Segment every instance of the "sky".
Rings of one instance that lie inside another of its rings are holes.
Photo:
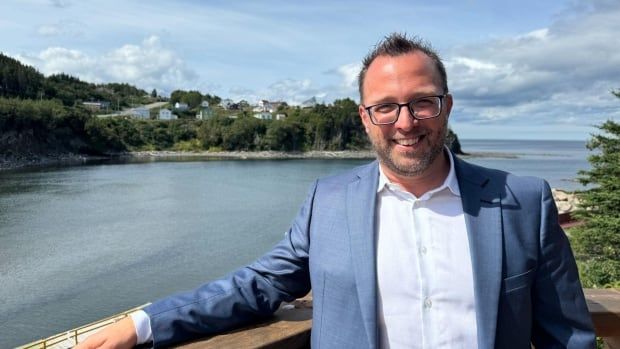
[[[346,97],[359,101],[356,84],[361,60],[380,39],[393,31],[421,37],[437,49],[447,68],[449,86],[455,102],[450,118],[451,126],[462,139],[552,139],[585,140],[598,130],[594,127],[608,119],[620,120],[620,101],[610,91],[620,90],[620,0],[497,1],[493,0],[381,1],[314,1],[284,0],[246,1],[152,0],[146,1],[2,0],[0,4],[0,52],[15,58],[47,75],[63,72],[93,83],[126,82],[148,91],[155,89],[165,96],[176,89],[195,90],[235,100],[245,99],[253,104],[261,99],[298,104],[312,97],[324,103]]]

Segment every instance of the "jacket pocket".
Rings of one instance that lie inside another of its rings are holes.
[[[502,282],[502,288],[504,291],[504,293],[507,293],[518,290],[522,288],[529,287],[533,282],[534,278],[536,274],[536,266],[523,273],[505,278]]]

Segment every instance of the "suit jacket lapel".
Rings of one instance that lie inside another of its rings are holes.
[[[478,331],[477,335],[479,348],[493,348],[495,341],[499,297],[502,278],[503,236],[501,221],[501,189],[486,176],[482,175],[475,167],[455,157],[456,172],[458,179],[468,235],[474,280],[477,325]]]
[[[378,182],[378,165],[376,161],[366,167],[358,173],[358,180],[349,183],[347,193],[347,219],[349,230],[352,261],[356,281],[357,293],[361,307],[361,311],[370,347],[375,349],[377,341],[376,298],[376,269],[375,226],[375,219],[376,193]]]

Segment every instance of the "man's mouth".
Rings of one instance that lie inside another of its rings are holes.
[[[393,139],[393,143],[394,142],[399,145],[404,146],[413,146],[420,142],[424,136],[425,135],[421,135],[416,137],[411,138],[407,138]]]

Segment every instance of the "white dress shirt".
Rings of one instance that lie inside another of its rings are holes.
[[[450,155],[450,171],[442,185],[417,198],[397,184],[391,183],[381,169],[377,195],[376,218],[378,305],[377,314],[380,348],[477,348],[477,329],[472,268],[468,239],[458,183],[456,178],[452,156]]]

